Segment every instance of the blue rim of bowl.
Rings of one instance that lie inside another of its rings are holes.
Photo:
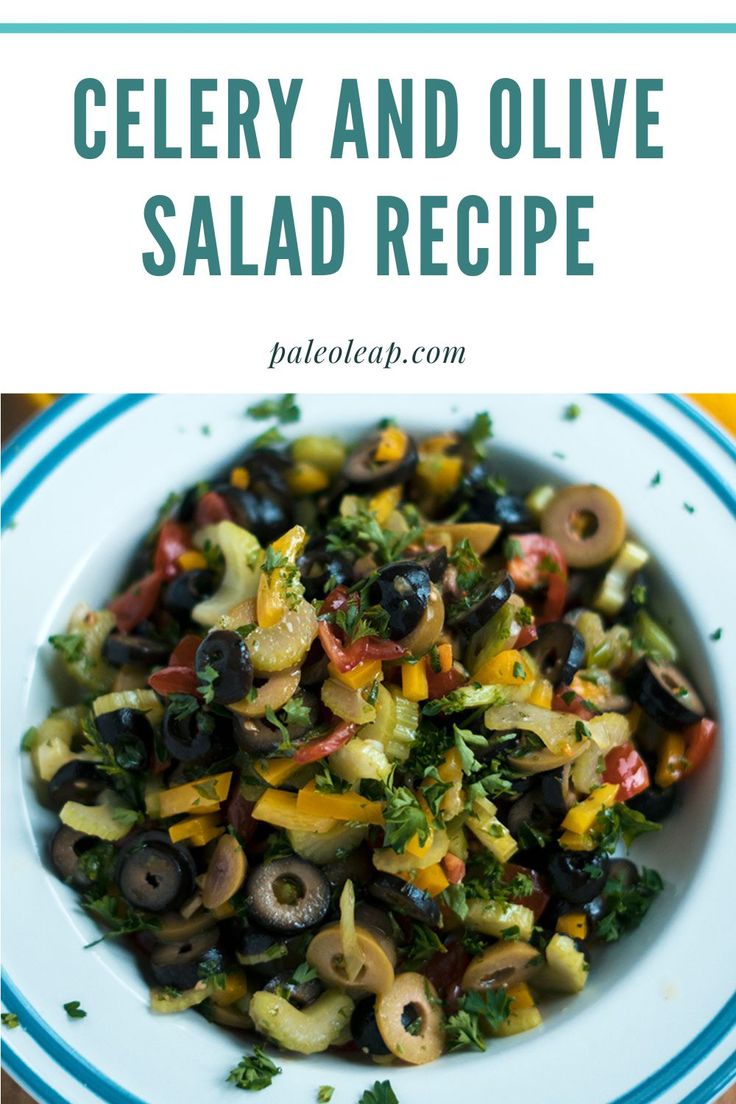
[[[17,1014],[25,1030],[62,1069],[110,1104],[144,1104],[141,1100],[105,1076],[72,1048],[40,1017],[3,970],[2,975],[2,1000],[8,1010]],[[735,994],[691,1042],[657,1071],[609,1104],[650,1104],[694,1069],[726,1036],[736,1024],[736,998]],[[101,429],[150,396],[138,394],[119,396],[69,433],[24,477],[3,503],[3,529],[10,525],[17,512],[45,479],[73,452]],[[736,497],[720,475],[680,437],[653,415],[622,394],[601,394],[593,396],[634,421],[663,442],[696,472],[736,517]],[[72,1104],[35,1074],[7,1042],[3,1040],[2,1059],[9,1072],[16,1075],[44,1104]],[[736,1075],[736,1055],[732,1055],[683,1100],[681,1104],[705,1104]],[[734,459],[736,452],[730,440],[680,396],[662,395],[664,399],[683,413]],[[53,408],[43,412],[9,444],[11,461],[57,417],[81,397],[66,395],[67,403],[52,417]]]

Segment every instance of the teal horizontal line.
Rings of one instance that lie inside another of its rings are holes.
[[[569,34],[736,34],[736,23],[429,23],[223,23],[0,23],[0,33],[15,34],[294,34]]]

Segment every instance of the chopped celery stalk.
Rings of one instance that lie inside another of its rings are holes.
[[[534,985],[549,991],[565,993],[576,993],[584,988],[588,975],[588,966],[583,952],[578,950],[573,940],[568,936],[557,933],[550,939],[545,951],[546,966],[534,977]]]
[[[410,701],[400,693],[397,687],[392,687],[390,692],[395,706],[395,720],[392,732],[385,745],[389,759],[404,762],[408,757],[416,737],[419,721],[419,708],[418,703]]]
[[[69,675],[78,683],[87,689],[97,693],[101,693],[111,688],[117,672],[104,658],[102,652],[105,641],[116,625],[115,615],[109,610],[94,611],[84,604],[80,604],[73,610],[66,633],[71,637],[79,637],[81,641],[78,648],[73,651],[74,659],[69,659],[62,653],[63,663]]]
[[[81,722],[87,710],[82,706],[73,706],[58,710],[51,714],[32,731],[32,739],[28,744],[24,743],[24,750],[31,751],[36,747],[53,739],[58,739],[70,747],[81,730]]]
[[[328,990],[302,1012],[276,993],[261,991],[255,993],[251,1001],[249,1011],[257,1030],[271,1038],[284,1049],[303,1054],[310,1054],[324,1051],[339,1039],[350,1020],[354,1006],[351,998],[336,990]]]
[[[159,699],[153,690],[147,688],[114,692],[98,697],[93,701],[93,710],[95,717],[122,709],[128,709],[145,713],[148,720],[154,728],[159,726],[163,719],[164,709]]]
[[[549,750],[556,754],[567,754],[580,742],[576,728],[579,718],[572,714],[558,713],[548,709],[527,704],[510,703],[488,708],[484,718],[486,727],[490,730],[509,731],[514,730],[531,732],[538,736]]]
[[[631,638],[629,630],[623,625],[615,625],[604,634],[599,643],[589,649],[586,659],[590,668],[607,668],[616,669],[622,666],[629,655],[631,644]]]
[[[212,995],[214,987],[212,982],[201,980],[191,989],[178,992],[169,988],[155,988],[150,991],[150,1005],[151,1011],[161,1014],[178,1013],[200,1004]]]
[[[540,516],[546,507],[555,495],[555,490],[553,486],[548,484],[544,484],[536,487],[528,494],[525,500],[525,504],[530,511],[537,516]]]
[[[475,672],[507,647],[511,647],[521,627],[514,619],[522,602],[513,595],[490,619],[486,625],[476,631],[469,641],[464,662],[471,672]]]
[[[225,572],[220,586],[214,595],[195,606],[192,612],[192,619],[200,625],[212,626],[234,607],[247,600],[255,598],[257,594],[261,562],[263,553],[256,537],[246,530],[230,521],[222,521],[199,532],[195,538],[195,544],[202,548],[207,541],[220,547],[225,560]]]
[[[310,463],[325,472],[331,477],[336,476],[342,468],[346,454],[345,446],[339,439],[332,437],[312,435],[296,438],[291,445],[291,454],[294,461],[298,463]]]
[[[71,751],[69,746],[60,736],[53,736],[40,743],[36,743],[31,752],[32,763],[37,776],[42,782],[49,782],[60,768],[67,763],[81,757]]]
[[[644,610],[639,610],[634,617],[633,628],[634,646],[643,653],[657,660],[672,663],[678,662],[678,649],[673,641],[659,624]]]
[[[611,618],[621,610],[627,599],[629,587],[635,575],[649,560],[649,554],[643,547],[632,541],[625,541],[603,580],[593,602],[595,608]]]
[[[519,847],[507,827],[500,822],[496,815],[496,807],[488,798],[482,797],[474,800],[471,814],[466,821],[466,826],[476,837],[494,856],[498,861],[504,863],[508,861]]]
[[[296,855],[318,865],[334,862],[340,855],[348,854],[356,849],[368,833],[368,825],[350,826],[346,823],[340,823],[325,833],[318,833],[287,828],[287,838]]]
[[[376,718],[376,709],[365,700],[360,691],[352,688],[333,678],[329,678],[322,684],[321,695],[321,700],[334,715],[352,723],[361,725],[373,722]]]
[[[576,628],[583,638],[586,648],[585,667],[594,666],[591,655],[605,640],[605,631],[601,615],[588,610],[583,610],[579,615],[575,623]]]
[[[492,1030],[492,1035],[499,1037],[506,1037],[530,1030],[540,1025],[542,1021],[541,1013],[537,1007],[533,1006],[515,1011],[513,1007],[507,1019],[500,1025]]]
[[[464,922],[469,929],[498,938],[503,938],[503,931],[509,928],[518,927],[518,939],[527,943],[531,937],[534,924],[534,914],[532,910],[522,905],[492,900],[472,899],[467,901],[468,911]]]
[[[346,745],[329,755],[329,767],[339,777],[351,783],[356,783],[363,779],[371,779],[379,781],[386,781],[391,771],[391,766],[383,746],[378,741],[365,739],[361,737],[353,737]]]
[[[412,855],[407,852],[399,853],[392,848],[378,848],[373,853],[373,862],[377,870],[388,873],[397,874],[408,870],[415,871],[428,869],[441,861],[450,849],[448,833],[443,829],[437,828],[432,831],[430,847],[420,856]]]
[[[59,814],[62,824],[87,835],[110,841],[117,841],[127,835],[136,821],[135,813],[131,810],[112,804],[89,806],[68,800],[62,808]]]
[[[434,700],[424,706],[424,712],[429,715],[440,713],[449,714],[486,706],[501,706],[508,699],[507,688],[495,685],[486,686],[477,683],[453,690],[443,698]]]

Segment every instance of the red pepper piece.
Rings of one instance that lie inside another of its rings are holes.
[[[148,683],[157,693],[164,697],[174,694],[182,694],[198,696],[198,678],[195,671],[190,666],[171,666],[163,668],[149,676]]]
[[[537,618],[539,624],[560,619],[564,610],[567,591],[567,567],[563,556],[555,541],[540,534],[533,533],[529,534],[514,535],[511,539],[521,547],[521,554],[513,557],[508,561],[507,569],[519,591],[528,590],[544,584],[548,585],[544,607],[541,616]]]
[[[198,528],[214,524],[224,520],[232,520],[232,513],[225,499],[217,493],[211,491],[204,494],[199,500],[196,507],[194,519],[194,525]]]
[[[108,608],[115,614],[118,630],[123,633],[129,633],[142,621],[148,618],[153,611],[157,603],[164,575],[159,571],[154,571],[133,584],[123,593],[108,603]]]
[[[171,654],[169,661],[169,667],[189,667],[194,669],[196,652],[203,638],[196,634],[186,634],[178,643]]]
[[[650,784],[649,772],[646,764],[632,743],[628,743],[611,749],[606,756],[603,777],[604,782],[618,785],[617,801],[621,802],[626,801],[648,788]]]
[[[308,742],[297,749],[294,756],[295,761],[303,764],[313,762],[323,758],[337,750],[351,739],[358,729],[357,725],[340,719],[331,732],[324,736]]]
[[[187,528],[179,522],[168,520],[162,526],[158,537],[154,559],[154,568],[162,574],[167,579],[173,578],[180,570],[177,562],[180,555],[191,548],[191,541]]]

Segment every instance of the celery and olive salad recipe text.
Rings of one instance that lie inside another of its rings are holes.
[[[494,467],[489,417],[481,413],[467,429],[418,439],[388,420],[356,445],[325,437],[300,436],[287,445],[273,432],[254,444],[220,477],[170,499],[131,568],[129,585],[103,609],[75,608],[67,632],[50,638],[68,672],[84,689],[85,703],[57,710],[25,739],[38,776],[61,821],[50,845],[53,866],[112,935],[130,934],[141,949],[155,1013],[196,1009],[217,1024],[252,1031],[284,1050],[307,1054],[334,1048],[415,1064],[538,1026],[545,993],[576,993],[586,985],[592,949],[638,926],[663,884],[658,874],[612,853],[661,825],[677,801],[681,781],[705,761],[716,733],[696,690],[678,667],[677,646],[647,608],[646,549],[628,537],[620,503],[600,485],[540,486],[512,494]],[[260,1049],[232,1079],[259,1080],[258,1063],[275,1068]]]

